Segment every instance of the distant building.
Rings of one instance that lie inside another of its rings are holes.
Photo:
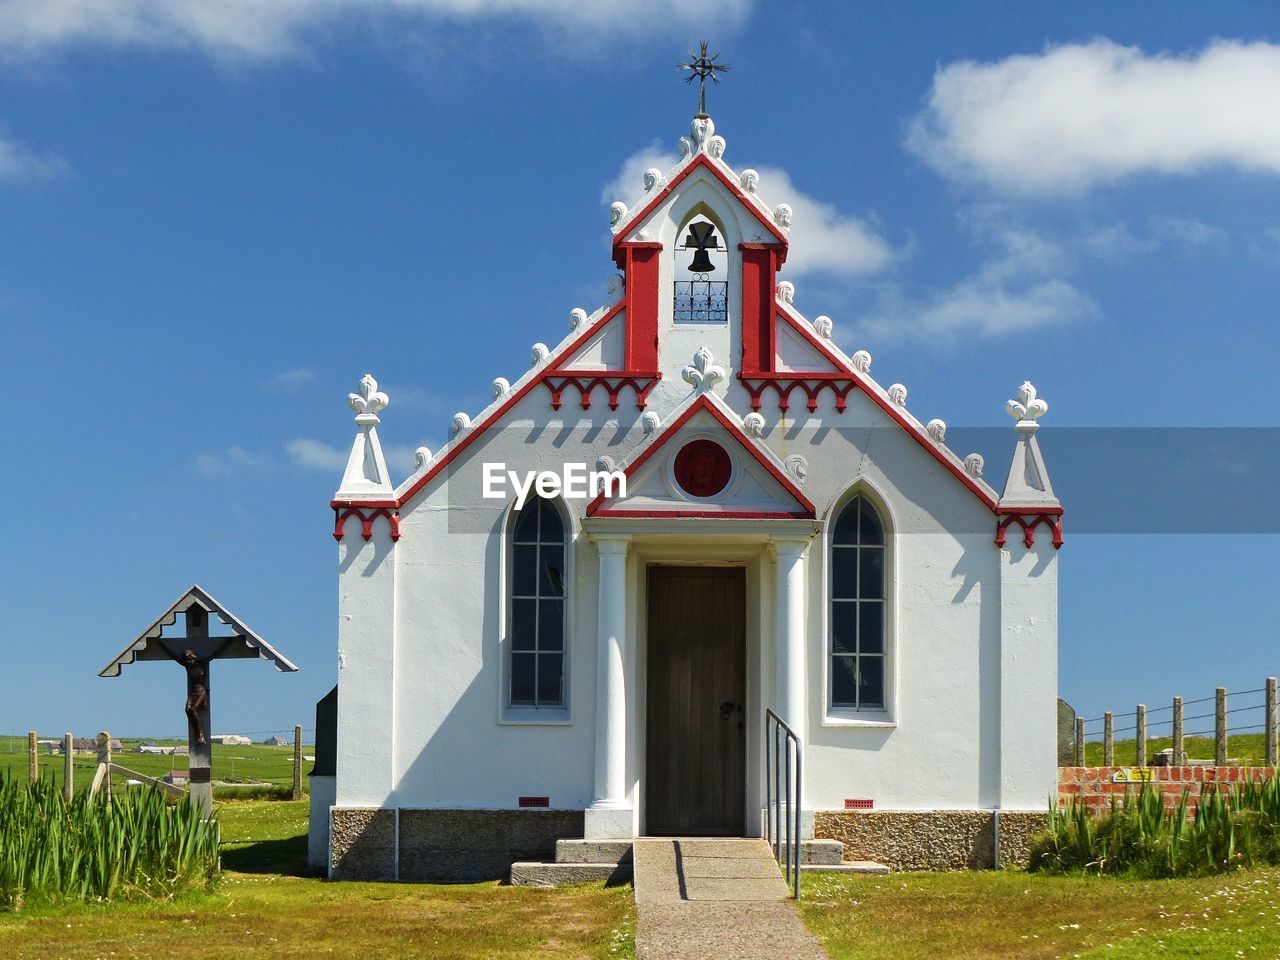
[[[217,743],[225,746],[240,745],[252,745],[251,738],[241,735],[214,735],[208,739],[213,743]]]
[[[287,739],[279,735],[274,735],[260,742],[264,745],[281,746],[288,746],[289,742]]]

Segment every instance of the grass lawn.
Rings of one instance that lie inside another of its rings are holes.
[[[515,958],[603,958],[632,956],[633,909],[630,886],[605,889],[598,884],[552,889],[502,887],[494,883],[450,886],[377,883],[333,883],[305,876],[307,802],[240,801],[218,805],[226,876],[218,892],[164,904],[120,904],[57,908],[0,916],[0,956],[8,960],[88,960],[92,958],[167,958],[178,955],[195,960],[326,957],[371,960]]]
[[[1036,876],[1013,871],[895,875],[888,877],[804,876],[802,909],[809,927],[822,939],[835,960],[951,960],[955,958],[1127,958],[1274,958],[1280,955],[1280,869],[1267,868],[1213,878],[1164,881],[1127,881],[1122,879]]]
[[[1265,766],[1265,739],[1263,733],[1242,733],[1228,735],[1228,758],[1245,766]],[[1213,760],[1216,754],[1215,740],[1211,737],[1185,737],[1184,749],[1189,759]],[[1115,764],[1121,766],[1131,766],[1136,764],[1136,740],[1115,740],[1114,749]],[[1104,746],[1100,739],[1096,741],[1086,740],[1085,749],[1086,766],[1102,766],[1104,758]],[[1147,742],[1147,753],[1148,763],[1161,750],[1172,747],[1172,737],[1150,737]]]

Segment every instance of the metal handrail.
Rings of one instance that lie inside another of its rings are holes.
[[[802,748],[800,740],[791,728],[771,709],[765,709],[766,731],[766,839],[772,843],[776,860],[785,872],[787,881],[796,900],[800,899],[800,883]],[[786,846],[782,846],[782,835],[784,828],[786,833]],[[794,778],[792,774],[792,760],[794,756]]]

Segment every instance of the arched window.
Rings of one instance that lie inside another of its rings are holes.
[[[509,633],[509,704],[514,707],[561,707],[565,705],[564,670],[566,578],[565,573],[565,524],[559,511],[551,501],[534,496],[516,515],[511,528],[511,547]]]
[[[886,632],[885,539],[884,526],[874,506],[865,497],[857,496],[844,506],[836,520],[831,540],[830,683],[830,702],[833,707],[880,710],[886,707]]]

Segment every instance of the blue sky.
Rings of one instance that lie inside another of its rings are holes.
[[[104,681],[95,672],[193,580],[202,583],[303,668],[285,677],[258,663],[229,664],[214,675],[215,728],[260,731],[306,724],[335,677],[336,560],[328,504],[354,431],[344,396],[371,369],[392,398],[381,432],[399,478],[415,445],[440,446],[453,412],[483,407],[491,378],[525,370],[530,343],[560,337],[570,307],[599,305],[609,273],[607,204],[651,157],[672,154],[696,102],[673,65],[703,35],[733,68],[709,101],[731,165],[761,169],[763,196],[795,206],[794,256],[786,268],[804,314],[830,314],[842,346],[872,350],[877,378],[908,384],[912,411],[962,427],[1008,427],[1002,404],[1027,377],[1050,403],[1040,441],[1069,513],[1062,563],[1061,691],[1087,714],[1253,686],[1278,670],[1275,535],[1072,532],[1072,493],[1107,475],[1121,503],[1167,485],[1161,470],[1099,471],[1055,460],[1054,428],[1240,427],[1275,445],[1274,375],[1280,259],[1280,33],[1271,3],[955,4],[715,4],[468,0],[298,0],[290,4],[141,0],[57,5],[0,0],[0,366],[9,392],[3,484],[11,542],[0,554],[0,731],[161,734],[183,730],[178,669],[145,663]],[[1262,502],[1273,482],[1244,465],[1241,510]],[[1013,440],[983,450],[999,485]],[[1185,487],[1187,499],[1215,496],[1212,469]]]

